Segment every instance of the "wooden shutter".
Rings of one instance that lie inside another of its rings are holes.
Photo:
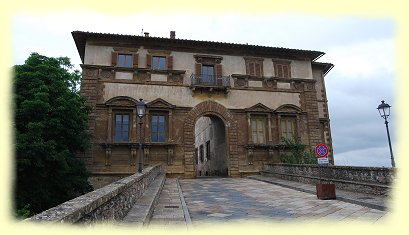
[[[173,70],[173,56],[167,56],[167,69],[169,70]]]
[[[261,66],[260,62],[255,62],[255,76],[260,77],[261,77]]]
[[[152,61],[151,56],[152,55],[148,54],[146,56],[146,67],[149,69],[151,69],[151,63]]]
[[[283,76],[283,66],[281,64],[277,64],[276,67],[276,76],[282,78]]]
[[[217,64],[215,65],[216,73],[215,71],[216,78],[221,78],[222,76],[222,66],[221,64]]]
[[[290,77],[289,68],[289,66],[287,65],[283,65],[283,77],[288,78]]]
[[[133,68],[138,68],[138,62],[139,54],[135,53],[137,54],[133,54]]]
[[[197,76],[202,76],[202,70],[201,72],[202,64],[198,63],[195,64],[195,68],[196,72],[195,70]]]
[[[254,74],[254,63],[253,62],[249,62],[249,75],[253,76]]]
[[[116,66],[117,65],[117,61],[118,53],[116,52],[112,52],[112,58],[111,62],[112,66]]]

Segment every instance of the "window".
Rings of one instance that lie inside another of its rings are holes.
[[[198,162],[198,157],[199,159],[198,152],[198,148],[195,148],[195,162],[197,166]]]
[[[204,152],[203,145],[200,145],[199,150],[200,162],[202,162],[203,164],[204,158]]]
[[[165,116],[163,115],[152,115],[151,118],[151,141],[154,142],[165,142]]]
[[[166,57],[164,56],[153,56],[152,63],[153,61],[152,65],[152,69],[155,70],[165,70],[166,68]]]
[[[291,76],[290,63],[288,62],[274,62],[275,75],[276,77],[285,78],[290,78]]]
[[[210,160],[210,141],[207,141],[206,144],[206,159],[209,160]]]
[[[115,117],[115,136],[114,138],[115,142],[127,142],[129,139],[129,114],[116,114]]]
[[[259,77],[262,77],[263,75],[263,59],[248,58],[246,59],[245,57],[246,65],[246,71],[247,75]]]
[[[212,65],[202,65],[202,82],[205,83],[214,83],[214,66]]]
[[[132,55],[130,54],[118,54],[118,62],[117,66],[119,67],[123,67],[132,68],[133,64],[132,63]]]
[[[253,143],[262,144],[266,143],[266,133],[265,128],[266,130],[265,119],[263,118],[252,118],[251,121],[251,131],[252,141]]]
[[[281,133],[283,138],[287,138],[292,139],[295,137],[295,118],[291,117],[283,117],[281,120]]]

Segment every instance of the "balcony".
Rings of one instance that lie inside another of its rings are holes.
[[[201,76],[203,75],[192,74],[191,77],[191,86],[192,91],[202,91],[209,92],[210,95],[214,90],[215,92],[220,91],[225,93],[229,93],[228,92],[231,86],[230,83],[230,76],[227,76],[217,77],[213,75]]]

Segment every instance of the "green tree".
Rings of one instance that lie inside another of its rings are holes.
[[[287,149],[289,150],[290,154],[286,154],[281,156],[280,159],[282,163],[295,164],[316,164],[317,162],[314,152],[310,150],[306,152],[306,145],[301,144],[296,138],[288,138],[282,137],[283,141]]]
[[[78,90],[80,79],[80,71],[74,70],[68,57],[50,58],[33,52],[23,64],[14,66],[14,99],[15,111],[14,124],[16,143],[16,175],[14,195],[15,199],[15,215],[24,217],[40,212],[75,197],[92,190],[87,180],[89,175],[83,163],[74,155],[79,152],[84,151],[89,147],[89,136],[86,131],[89,110],[85,105],[85,101],[79,94]]]

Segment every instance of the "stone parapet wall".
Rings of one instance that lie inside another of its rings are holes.
[[[147,188],[162,171],[160,164],[144,169],[143,174],[135,174],[119,180],[104,187],[78,197],[47,210],[26,220],[29,221],[63,222],[67,223],[93,223],[98,221],[122,219],[134,204],[142,195]]]
[[[263,175],[276,177],[278,178],[295,181],[312,184],[320,182],[331,182],[335,183],[337,188],[366,193],[380,195],[386,195],[390,192],[392,183],[393,183],[395,176],[395,170],[391,168],[365,167],[343,166],[330,166],[318,165],[296,164],[266,164],[262,173]]]

